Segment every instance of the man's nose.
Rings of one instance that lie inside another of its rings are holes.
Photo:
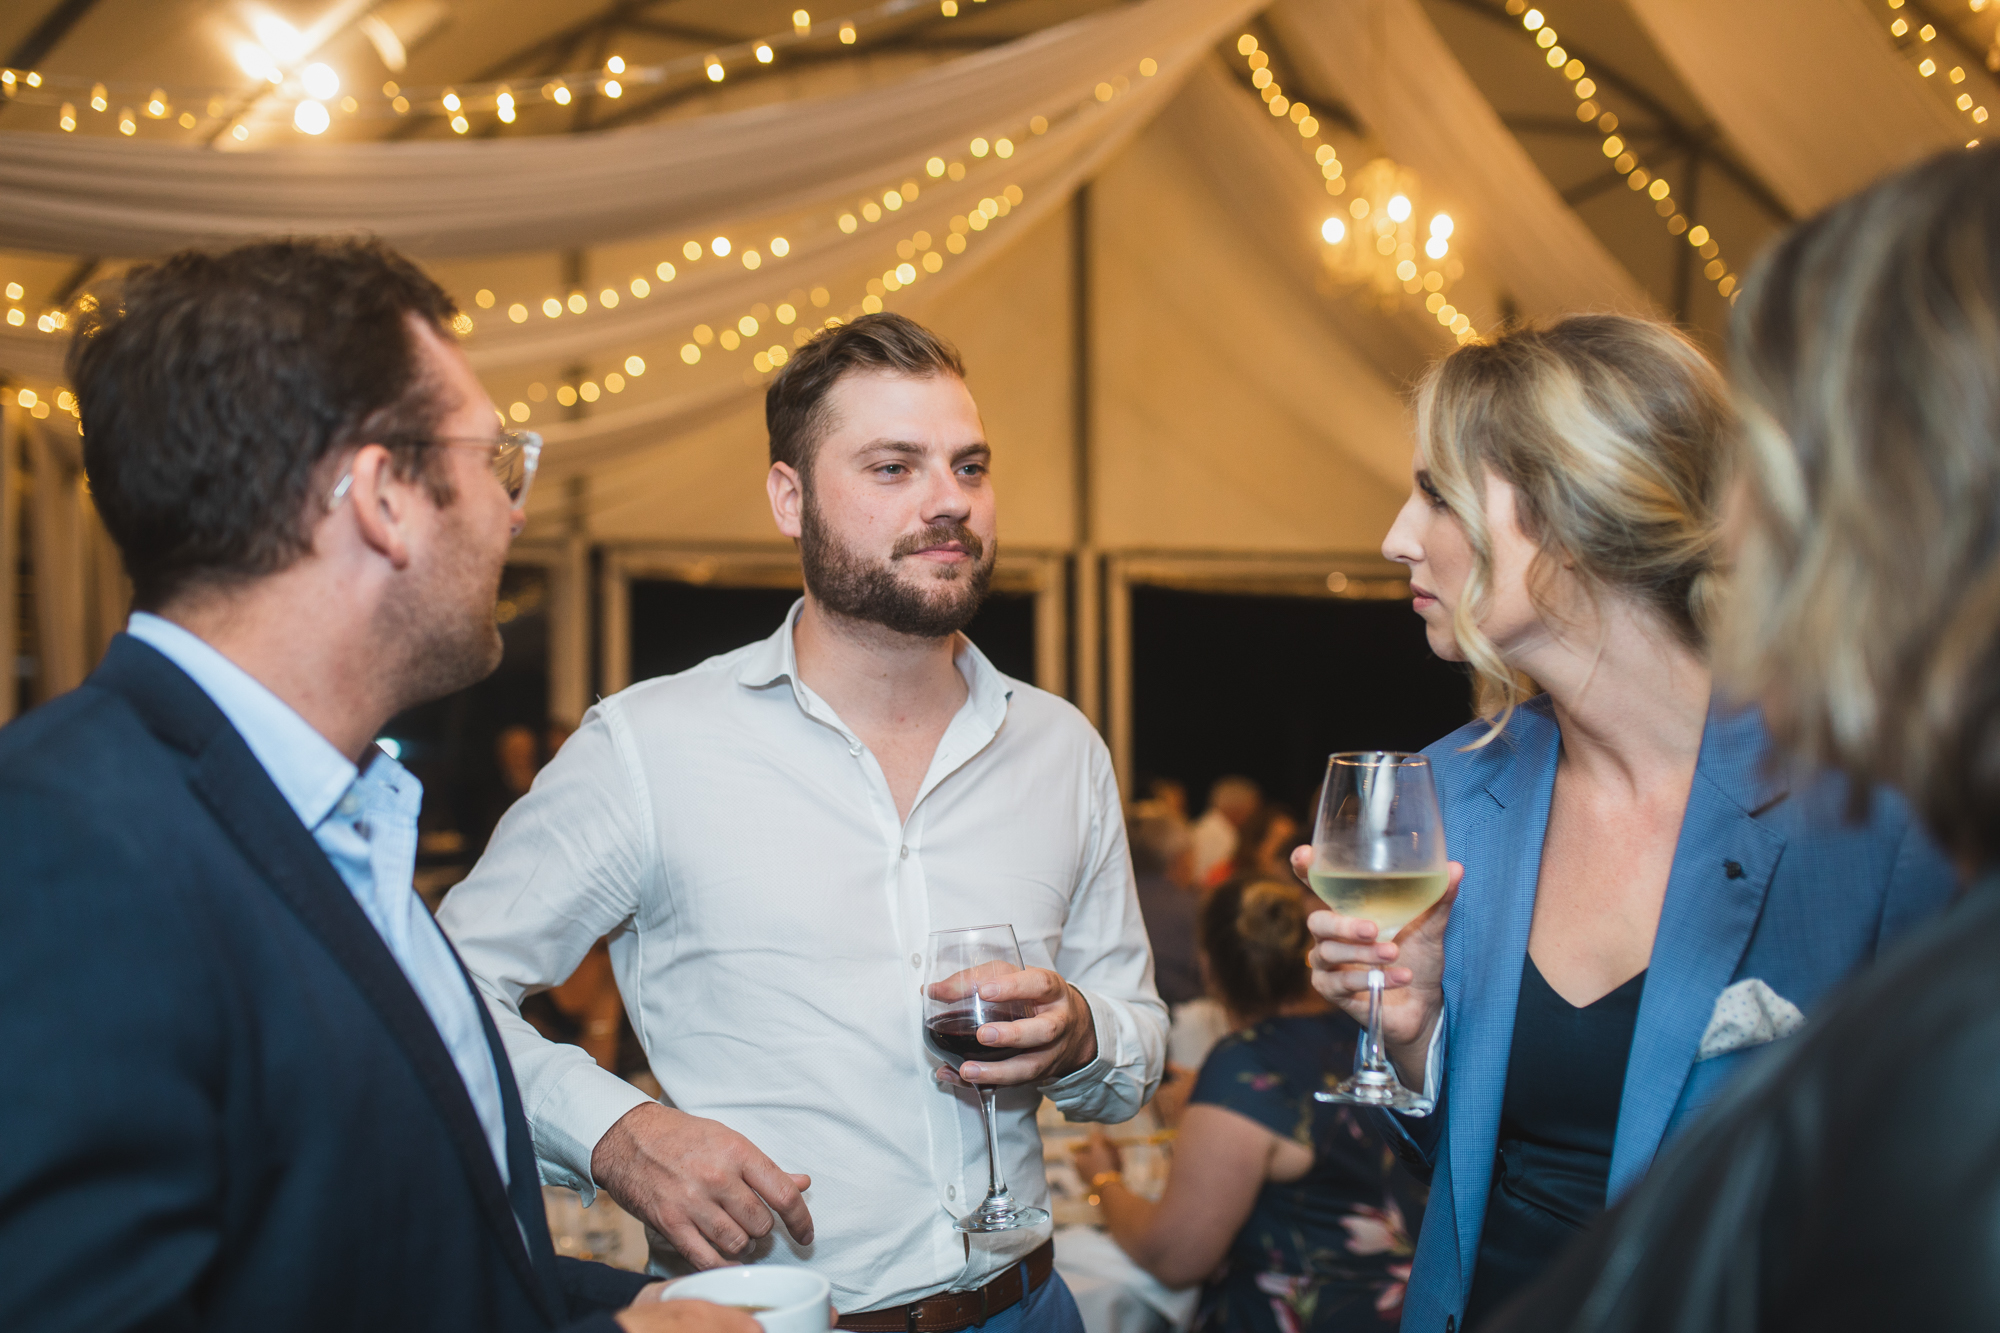
[[[928,521],[943,519],[963,519],[970,514],[970,501],[954,470],[948,467],[928,473],[928,484],[924,497],[924,518]]]

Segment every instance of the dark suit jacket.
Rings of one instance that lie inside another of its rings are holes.
[[[505,1104],[512,1189],[504,1188],[468,1094],[422,1003],[344,884],[226,717],[184,673],[148,646],[121,635],[84,686],[0,730],[0,1325],[8,1331],[225,1329],[500,1333],[614,1327],[607,1311],[628,1302],[646,1278],[553,1255],[530,1140],[504,1047],[486,1020]]]

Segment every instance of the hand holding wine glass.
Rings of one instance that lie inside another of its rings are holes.
[[[1371,919],[1337,914],[1330,909],[1314,912],[1306,922],[1316,942],[1308,957],[1316,991],[1359,1023],[1365,1023],[1370,999],[1367,972],[1379,966],[1384,974],[1382,1021],[1384,1047],[1408,1087],[1420,1079],[1429,1044],[1443,1011],[1444,936],[1464,868],[1458,862],[1448,862],[1448,888],[1436,905],[1389,940]],[[1306,881],[1313,852],[1310,846],[1296,849],[1292,866],[1301,881]]]
[[[1355,1075],[1332,1090],[1315,1093],[1319,1100],[1386,1107],[1410,1114],[1429,1114],[1431,1102],[1401,1086],[1384,1050],[1384,1009],[1388,962],[1401,952],[1394,942],[1397,934],[1441,902],[1452,882],[1446,857],[1442,821],[1429,761],[1422,755],[1379,751],[1331,755],[1306,876],[1315,893],[1348,922],[1333,922],[1335,932],[1349,936],[1335,947],[1337,961],[1360,968],[1368,991],[1367,1021],[1358,1049]],[[1352,977],[1321,986],[1324,995],[1351,988]]]
[[[1036,991],[1036,982],[1020,978],[1025,969],[1012,925],[994,925],[932,932],[924,976],[922,1015],[925,1039],[934,1053],[963,1076],[969,1069],[974,1078],[959,1080],[977,1087],[989,1161],[989,1191],[977,1209],[956,1221],[956,1229],[966,1232],[993,1232],[1034,1227],[1051,1220],[1047,1210],[1018,1204],[1009,1192],[1002,1170],[995,1106],[996,1082],[981,1076],[981,1070],[1010,1060],[1016,1053],[1007,1047],[987,1045],[982,1037],[999,1035],[997,1025],[1023,1025],[1038,1014],[1026,993]]]

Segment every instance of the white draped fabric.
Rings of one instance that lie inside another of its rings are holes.
[[[318,144],[287,150],[223,152],[121,139],[34,133],[0,133],[0,247],[130,257],[278,234],[368,232],[426,258],[572,248],[800,207],[825,198],[881,190],[884,174],[917,172],[926,158],[980,135],[1025,137],[1030,116],[1058,114],[1089,100],[1095,84],[1130,74],[1139,61],[1204,46],[1256,5],[1233,0],[1145,0],[1054,27],[865,92],[791,102],[590,135],[382,144]]]
[[[1969,125],[1947,103],[1940,89],[1925,82],[1891,43],[1884,24],[1859,0],[1628,0],[1628,5],[1662,53],[1758,174],[1769,184],[1795,216],[1804,216],[1862,187],[1885,173],[1968,139]],[[1939,43],[1934,50],[1947,65],[1958,63]],[[1974,79],[1984,81],[1984,71],[1971,63]]]
[[[1651,301],[1544,177],[1448,48],[1416,0],[1291,0],[1271,11],[1270,20],[1313,83],[1331,87],[1363,119],[1392,158],[1414,168],[1447,211],[1471,224],[1465,246],[1469,267],[1481,266],[1509,291],[1521,312],[1536,317],[1589,308],[1652,313]],[[1482,326],[1498,312],[1473,308]]]

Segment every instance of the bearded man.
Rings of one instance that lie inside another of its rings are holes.
[[[844,1327],[867,1330],[1082,1329],[1051,1259],[1048,1226],[968,1237],[953,1227],[985,1194],[989,1163],[974,1092],[925,1054],[920,987],[929,932],[998,922],[1014,926],[1028,969],[980,993],[1030,1002],[1031,1018],[981,1028],[981,1040],[1015,1053],[955,1071],[999,1090],[1000,1168],[1023,1203],[1046,1202],[1035,1108],[1045,1094],[1072,1120],[1124,1121],[1150,1097],[1162,1068],[1166,1011],[1156,995],[1108,752],[1084,719],[1062,700],[1001,675],[962,634],[987,592],[997,545],[989,446],[956,351],[909,319],[882,313],[819,334],[767,391],[770,504],[779,530],[799,544],[806,592],[771,638],[603,700],[501,824],[480,866],[448,898],[440,918],[488,997],[520,1079],[545,1181],[610,1192],[698,1268],[733,1261],[809,1266],[831,1280]],[[546,1042],[517,1013],[524,996],[561,982],[605,934],[621,990],[666,1099],[655,1103],[598,1067],[580,1049]]]

